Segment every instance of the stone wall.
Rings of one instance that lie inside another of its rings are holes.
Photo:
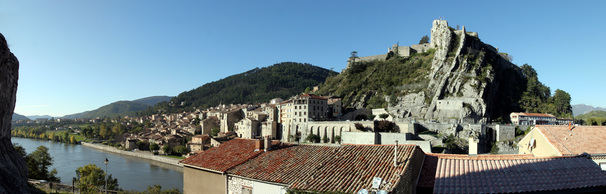
[[[113,147],[105,145],[82,142],[82,146],[90,147],[96,149],[108,152],[120,154],[145,159],[151,160],[168,164],[178,166],[183,166],[183,164],[179,163],[180,159],[170,158],[162,156],[154,155],[150,152],[144,151],[129,151],[119,150]]]
[[[5,38],[1,33],[0,35],[0,193],[29,193],[27,182],[27,167],[23,159],[23,156],[14,149],[11,140],[11,123],[13,112],[15,107],[18,78],[19,62],[17,58],[11,53]]]
[[[494,128],[496,136],[496,141],[500,141],[511,140],[515,139],[515,127],[512,125],[495,125]]]
[[[372,144],[391,145],[395,145],[395,141],[398,140],[398,144],[413,144],[419,146],[423,151],[427,153],[431,153],[431,144],[429,141],[409,140],[411,138],[411,134],[401,133],[389,133],[377,132],[379,133],[371,132],[342,132],[342,144]]]

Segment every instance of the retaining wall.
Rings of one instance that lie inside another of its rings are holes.
[[[150,152],[142,151],[129,151],[119,150],[113,147],[105,145],[97,144],[82,142],[81,144],[84,146],[108,152],[120,154],[135,157],[151,160],[168,164],[178,166],[183,166],[183,164],[177,163],[181,160],[180,159],[170,158],[162,156],[154,155]]]

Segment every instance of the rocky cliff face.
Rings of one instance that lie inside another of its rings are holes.
[[[6,40],[2,34],[0,34],[0,193],[29,193],[27,185],[27,168],[23,159],[23,158],[14,148],[11,141],[11,120],[15,105],[17,88],[19,63],[16,57],[9,50]]]
[[[509,61],[504,53],[499,53],[497,49],[480,41],[477,33],[466,31],[465,26],[460,30],[452,29],[445,20],[435,20],[431,29],[431,38],[430,49],[424,53],[420,53],[405,57],[365,62],[361,62],[350,67],[338,76],[328,79],[319,91],[323,95],[335,95],[343,97],[344,107],[361,108],[374,108],[387,106],[388,112],[398,120],[422,120],[449,121],[455,119],[482,123],[495,119],[506,117],[513,111],[520,111],[519,102],[526,85],[526,81],[520,68]]]
[[[431,32],[431,45],[435,52],[431,68],[428,77],[430,81],[426,90],[401,97],[399,103],[391,103],[389,110],[402,118],[415,118],[429,120],[469,119],[478,122],[485,122],[489,119],[502,116],[502,110],[515,110],[517,101],[521,95],[511,91],[523,83],[521,69],[507,60],[493,47],[480,41],[476,33],[467,33],[464,27],[460,30],[451,29],[445,20],[434,20]],[[504,102],[495,103],[497,99]]]

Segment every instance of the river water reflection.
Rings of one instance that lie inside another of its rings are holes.
[[[147,189],[147,186],[156,185],[161,185],[163,189],[177,188],[182,192],[183,180],[183,171],[182,167],[175,166],[144,159],[111,153],[105,152],[84,146],[22,138],[13,137],[11,142],[17,143],[23,146],[28,154],[34,151],[40,145],[46,146],[54,160],[54,164],[49,169],[56,168],[63,184],[72,184],[72,178],[76,176],[75,170],[79,167],[89,164],[94,164],[105,170],[104,160],[108,157],[109,163],[107,167],[109,174],[118,179],[119,187],[125,190],[136,190],[141,191]]]

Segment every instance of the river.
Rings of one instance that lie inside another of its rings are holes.
[[[61,179],[61,183],[71,185],[72,183],[72,178],[76,176],[75,170],[79,167],[89,164],[95,164],[105,171],[105,157],[109,160],[107,167],[108,174],[118,179],[119,187],[125,190],[134,190],[139,191],[146,190],[147,186],[156,185],[161,185],[163,189],[177,188],[182,192],[183,182],[183,171],[182,167],[175,166],[154,161],[106,152],[84,146],[53,142],[24,138],[13,137],[11,142],[17,143],[24,147],[28,154],[34,151],[38,147],[42,145],[49,148],[49,153],[53,159],[53,164],[49,169],[49,171],[56,167],[58,172],[57,174]]]

